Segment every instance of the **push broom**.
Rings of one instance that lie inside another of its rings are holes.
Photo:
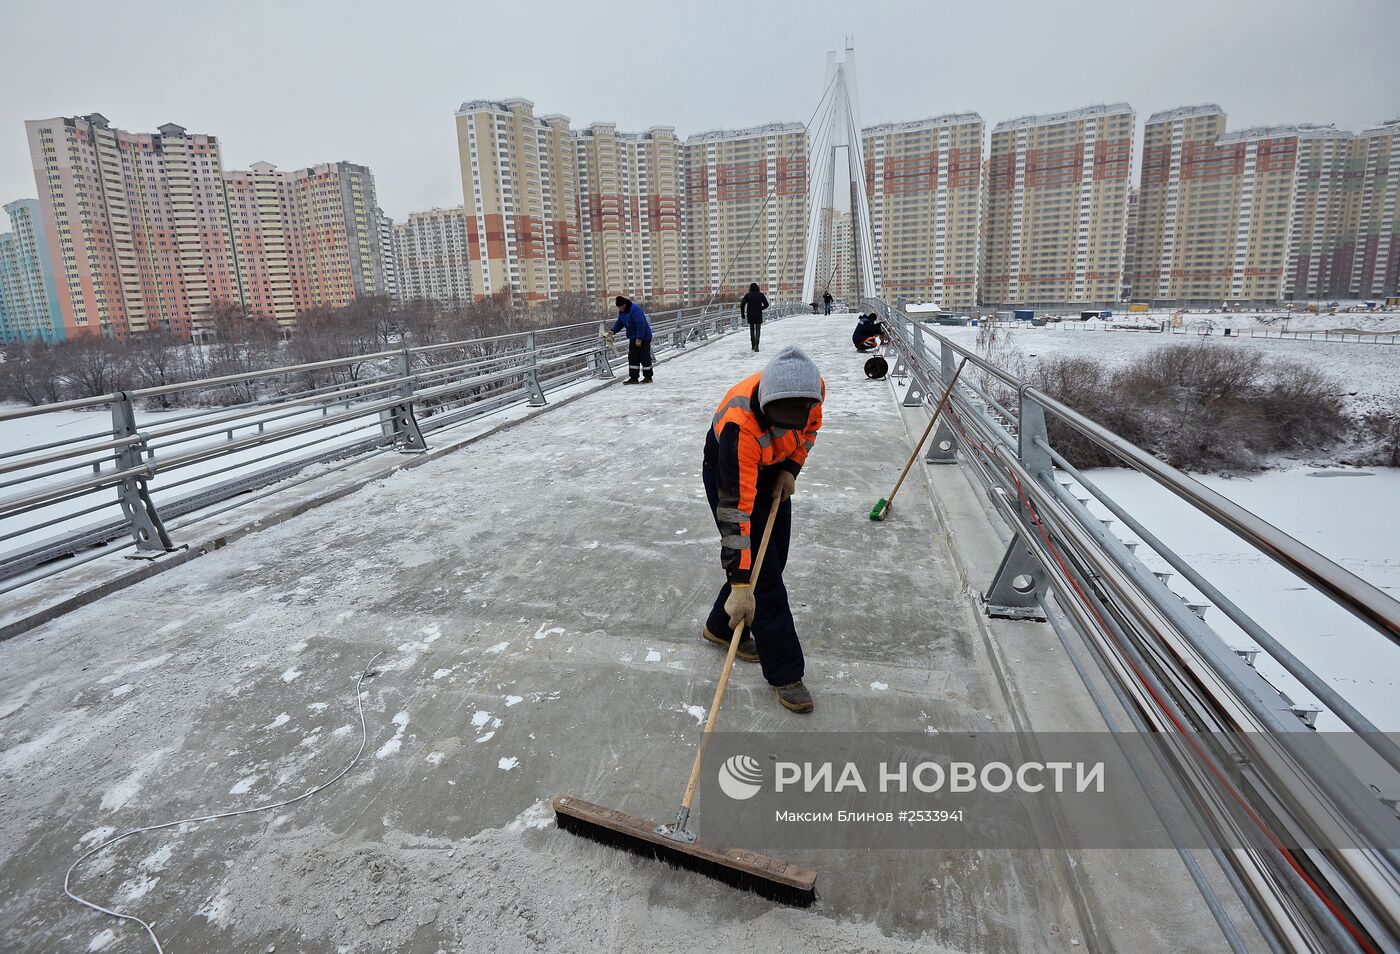
[[[689,827],[690,815],[708,745],[724,697],[743,630],[743,623],[733,629],[728,651],[675,823],[664,825],[567,795],[558,796],[552,801],[559,828],[641,856],[666,861],[674,867],[688,869],[789,905],[808,906],[815,900],[815,871],[750,851],[711,844],[696,835]],[[756,587],[779,506],[776,501],[771,508],[753,567],[752,582]]]
[[[892,501],[901,486],[949,400],[961,372],[966,363],[966,357],[958,365],[933,414],[922,436],[916,444],[897,481],[888,498],[882,497],[870,511],[869,518],[873,521],[882,521],[887,518]]]

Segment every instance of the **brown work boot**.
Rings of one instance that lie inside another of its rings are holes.
[[[781,704],[788,710],[799,713],[810,713],[813,709],[813,700],[810,693],[801,680],[786,685],[773,687],[776,694]]]
[[[749,662],[758,662],[759,658],[756,647],[756,642],[751,634],[746,633],[741,637],[736,654],[736,658]],[[727,650],[731,639],[713,634],[707,626],[702,628],[702,634],[705,639]]]

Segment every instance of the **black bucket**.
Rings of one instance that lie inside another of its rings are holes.
[[[864,365],[864,370],[867,377],[876,380],[884,379],[889,369],[886,359],[880,356],[875,356],[867,360]]]

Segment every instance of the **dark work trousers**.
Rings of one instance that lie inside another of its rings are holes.
[[[652,343],[650,339],[629,339],[628,350],[629,375],[632,380],[638,380],[639,374],[644,374],[645,379],[651,380],[653,376],[653,368],[651,347]]]
[[[759,348],[761,332],[761,322],[751,322],[749,324],[751,343],[751,347],[756,350]]]
[[[773,533],[755,589],[756,615],[750,631],[755,640],[764,677],[773,686],[787,685],[802,679],[805,671],[804,655],[795,627],[783,578],[788,555],[791,527],[791,500],[780,505],[773,529]],[[773,487],[778,469],[769,467],[759,469],[757,494],[751,521],[751,547],[755,560],[773,501]],[[724,606],[732,590],[726,581],[720,590],[706,623],[711,633],[727,638],[733,635]],[[716,462],[707,455],[703,472],[703,480],[712,514],[718,507]]]

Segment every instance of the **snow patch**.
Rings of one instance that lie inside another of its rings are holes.
[[[169,748],[152,751],[137,761],[136,766],[125,778],[105,791],[101,799],[100,808],[105,811],[115,811],[125,806],[139,793],[146,777],[166,755],[175,750]]]
[[[498,768],[504,771],[508,771],[513,769],[519,765],[519,760],[515,757],[501,757],[498,762]]]
[[[291,683],[302,675],[303,672],[294,668],[289,668],[281,674],[281,678],[284,683]]]
[[[483,743],[487,742],[493,738],[495,734],[495,730],[489,731],[475,739],[476,743]]]
[[[116,939],[116,935],[113,929],[108,928],[97,934],[92,938],[88,945],[86,950],[90,952],[96,952],[104,950],[110,946]]]
[[[482,728],[490,721],[491,717],[490,713],[483,710],[477,710],[474,714],[471,721],[473,726],[478,729]]]
[[[553,824],[554,816],[552,808],[548,802],[542,799],[529,806],[504,827],[506,832],[517,833],[532,829],[544,829],[549,827]]]
[[[499,654],[509,647],[510,643],[509,641],[502,641],[484,650],[485,653],[494,653]]]
[[[698,724],[704,724],[707,717],[707,710],[705,706],[685,704],[680,707],[678,711],[682,711],[695,718]]]
[[[654,649],[649,649],[644,660],[649,663],[660,662],[662,657],[660,652]]]
[[[887,683],[876,681],[872,681],[869,688],[873,691],[885,691],[889,688]]]
[[[407,711],[399,711],[392,720],[396,727],[394,736],[381,745],[375,754],[377,759],[383,759],[398,752],[401,747],[401,741],[410,720]]]
[[[440,668],[433,673],[432,678],[434,681],[439,680],[448,676],[452,673],[452,669],[444,668]]]
[[[440,765],[445,757],[445,753],[440,751],[435,751],[426,756],[425,761],[433,765]]]
[[[508,708],[515,706],[523,701],[523,697],[518,695],[509,695],[505,697],[505,706]]]
[[[119,697],[124,696],[129,693],[135,688],[135,684],[127,683],[110,690],[113,697]]]
[[[229,794],[234,795],[240,795],[247,794],[261,777],[259,774],[252,774],[241,779],[230,788]]]
[[[160,666],[172,658],[172,654],[167,653],[142,661],[117,668],[108,675],[98,680],[99,684],[107,684],[121,680],[123,677],[155,668]]]
[[[288,712],[283,712],[276,717],[268,724],[262,727],[263,730],[271,730],[279,728],[290,721],[290,716]]]

